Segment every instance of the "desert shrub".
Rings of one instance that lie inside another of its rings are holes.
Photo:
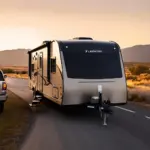
[[[5,73],[9,73],[7,74],[11,73],[10,74],[16,73],[14,74],[27,74],[27,71],[23,70],[24,71],[18,71],[8,68],[2,68],[4,69],[0,69]]]
[[[145,96],[141,96],[140,99],[139,103],[140,102],[145,102],[146,101],[146,97]]]
[[[6,73],[14,73],[16,72],[12,69],[8,69],[10,68],[6,69],[2,69],[3,72]]]
[[[131,75],[126,75],[126,79],[128,80],[132,80],[133,76]]]
[[[137,77],[136,76],[132,76],[132,81],[137,81]]]
[[[137,80],[137,76],[133,75],[126,75],[126,79],[129,80],[137,81],[135,80]]]
[[[145,96],[141,96],[136,93],[132,93],[132,95],[131,93],[129,97],[128,95],[128,101],[141,102],[145,102],[146,101],[146,97]]]
[[[131,94],[128,99],[130,101],[135,101],[136,99],[140,99],[139,98],[138,94]]]
[[[150,80],[150,74],[146,76],[145,77],[146,80]]]
[[[132,89],[134,88],[134,85],[128,85],[127,83],[127,88]]]
[[[21,72],[17,71],[14,73],[18,74]]]
[[[27,71],[21,71],[21,74],[27,74]]]
[[[141,80],[146,80],[146,78],[148,74],[146,73],[142,74],[140,74],[139,77]]]
[[[130,72],[134,75],[139,75],[143,73],[150,73],[150,70],[148,66],[140,65],[135,66],[129,67]]]

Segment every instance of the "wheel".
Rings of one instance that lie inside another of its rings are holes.
[[[0,115],[4,110],[4,102],[0,102]]]

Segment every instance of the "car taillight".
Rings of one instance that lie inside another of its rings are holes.
[[[2,84],[2,90],[7,90],[7,85],[4,81]]]

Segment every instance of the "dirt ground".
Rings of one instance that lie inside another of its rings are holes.
[[[19,97],[10,91],[8,91],[8,99],[6,103],[5,104],[4,112],[1,114],[0,115],[0,150],[17,150],[26,134],[32,122],[32,112],[28,104]]]

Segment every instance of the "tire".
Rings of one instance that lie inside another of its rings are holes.
[[[0,102],[0,114],[3,113],[4,109],[4,102]]]

